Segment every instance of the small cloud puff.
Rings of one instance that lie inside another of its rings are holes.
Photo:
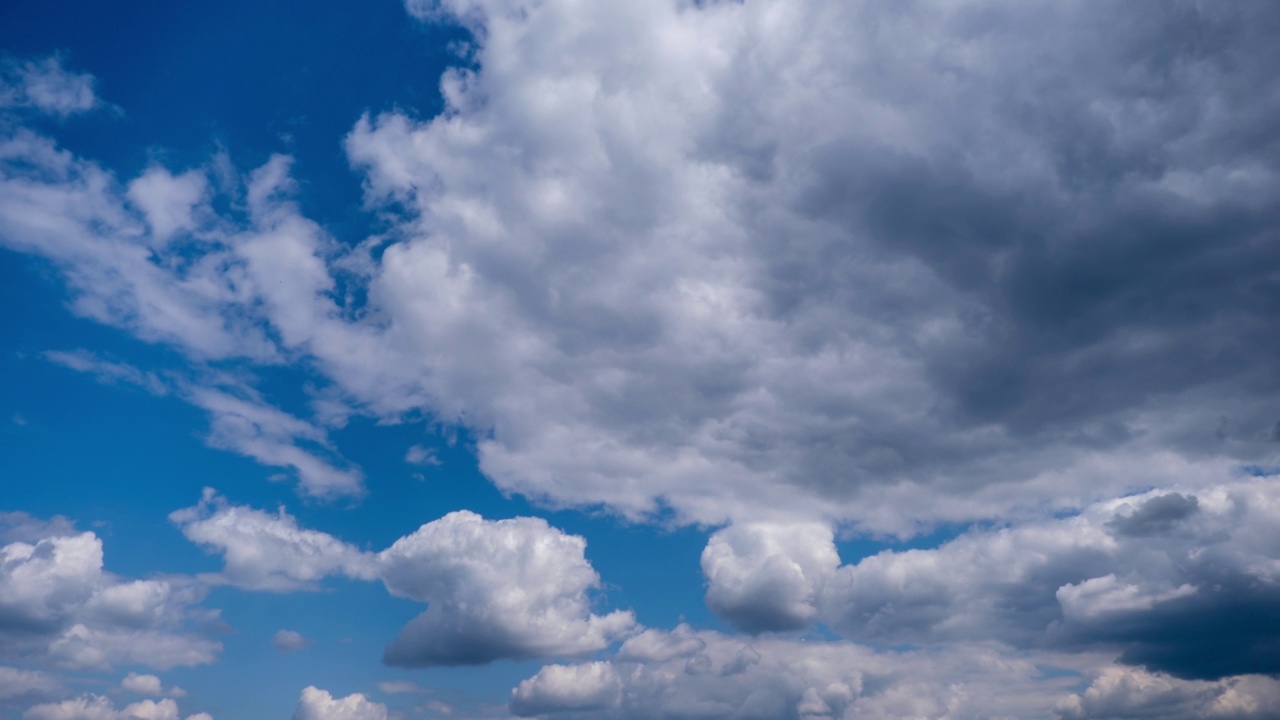
[[[388,711],[385,705],[370,700],[362,693],[355,693],[342,698],[336,699],[327,691],[309,685],[302,691],[297,708],[293,716],[293,720],[388,720]]]
[[[272,638],[272,643],[276,649],[285,652],[291,652],[303,649],[313,644],[313,640],[304,636],[298,632],[286,629],[281,629],[274,634]]]

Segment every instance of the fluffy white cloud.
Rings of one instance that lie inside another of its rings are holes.
[[[621,685],[612,665],[607,662],[594,662],[570,666],[550,665],[544,667],[533,677],[521,682],[519,686],[513,690],[511,708],[517,715],[528,716],[556,712],[606,711],[618,705]]]
[[[379,554],[380,577],[392,594],[430,603],[429,609],[407,625],[387,651],[386,660],[396,665],[477,664],[504,657],[524,658],[579,654],[599,649],[631,630],[635,623],[632,612],[617,611],[601,617],[591,613],[589,592],[599,587],[601,579],[584,557],[585,541],[552,528],[539,517],[489,521],[471,512],[459,511],[425,525]]]
[[[131,692],[144,695],[158,696],[162,694],[162,684],[160,678],[154,675],[142,675],[131,672],[126,677],[121,683],[121,687]]]
[[[410,666],[480,664],[498,659],[575,655],[601,649],[630,632],[636,623],[630,610],[598,615],[591,611],[591,592],[600,587],[600,578],[584,556],[585,540],[556,530],[537,517],[490,521],[468,511],[454,512],[427,524],[378,553],[363,552],[326,533],[299,528],[295,519],[282,510],[274,515],[228,503],[207,489],[199,505],[170,514],[188,538],[225,557],[224,572],[208,580],[259,590],[285,591],[313,588],[324,577],[338,575],[365,580],[380,580],[391,594],[429,604],[428,609],[408,624],[387,650],[387,663]]]
[[[31,662],[52,662],[75,669],[104,669],[121,662],[159,668],[212,663],[222,645],[191,630],[191,625],[214,618],[215,614],[196,607],[203,595],[200,589],[180,579],[126,580],[104,571],[102,541],[92,532],[61,534],[63,529],[54,524],[45,527],[52,535],[30,543],[18,541],[0,547],[0,653],[0,657]]]
[[[94,92],[94,78],[90,75],[67,72],[58,56],[51,56],[43,59],[21,62],[8,58],[0,59],[0,109],[11,108],[32,108],[52,115],[64,117],[92,109],[99,104]]]
[[[302,691],[297,708],[293,716],[293,720],[388,720],[387,706],[370,700],[364,694],[354,693],[343,698],[334,699],[328,691],[309,686]]]
[[[735,625],[751,632],[767,630],[791,630],[805,628],[817,615],[816,605],[822,585],[840,564],[830,527],[816,523],[792,524],[766,523],[749,523],[731,526],[712,535],[701,557],[702,570],[708,581],[707,602],[710,608]]]
[[[1280,681],[1270,677],[1256,676],[1239,677],[1215,682],[1181,680],[1132,668],[1110,667],[1099,674],[1083,692],[1063,698],[1055,707],[1060,718],[1164,718],[1170,720],[1198,720],[1206,718],[1267,718],[1280,714]]]

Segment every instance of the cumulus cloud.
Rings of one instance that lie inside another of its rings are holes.
[[[1061,667],[1045,656],[1040,661],[1061,671],[1056,677],[1022,654],[980,644],[932,651],[884,652],[846,642],[803,641],[773,637],[746,639],[681,626],[669,632],[651,630],[628,641],[613,658],[603,661],[547,666],[512,690],[511,711],[522,716],[642,718],[812,718],[1025,718],[1046,716],[1074,682],[1069,665]]]
[[[816,603],[821,586],[840,564],[830,527],[815,523],[800,524],[752,523],[736,525],[717,532],[709,540],[701,560],[703,574],[708,579],[707,603],[710,608],[733,624],[750,632],[770,630],[794,630],[806,627],[817,615]]]
[[[291,202],[290,159],[278,156],[230,184],[243,214],[220,214],[200,171],[150,167],[123,187],[104,169],[21,127],[0,142],[0,243],[53,261],[65,274],[78,313],[179,348],[195,361],[302,362],[326,378],[339,411],[390,419],[418,413],[475,429],[482,468],[500,487],[558,505],[603,505],[633,518],[673,511],[676,521],[847,520],[868,531],[909,533],[935,522],[987,519],[1012,511],[1069,510],[1141,487],[1194,481],[1236,463],[1269,463],[1276,416],[1270,325],[1275,242],[1274,93],[1272,28],[1280,15],[1268,6],[1027,6],[984,0],[896,8],[815,2],[663,3],[585,9],[574,2],[452,1],[411,4],[412,11],[461,21],[475,32],[474,65],[443,76],[444,114],[426,121],[396,111],[361,118],[345,144],[390,232],[351,249],[341,247]],[[226,447],[309,472],[292,459],[220,429]],[[352,488],[350,479],[317,475],[316,487]]]
[[[481,664],[503,657],[522,658],[580,654],[602,648],[634,627],[634,615],[620,610],[601,617],[592,613],[589,592],[600,586],[599,576],[584,557],[585,542],[581,537],[566,535],[537,517],[490,521],[468,511],[459,511],[427,524],[379,554],[382,580],[392,594],[430,603],[429,609],[407,625],[386,652],[386,661],[394,665]]]
[[[121,683],[121,687],[131,692],[144,695],[159,696],[162,692],[162,685],[159,677],[152,675],[141,675],[131,672]]]
[[[274,515],[231,504],[207,489],[199,505],[170,514],[187,538],[224,557],[224,571],[208,579],[255,590],[288,591],[313,588],[328,575],[381,581],[391,594],[429,604],[427,610],[408,624],[388,648],[384,660],[392,665],[417,666],[483,664],[499,659],[576,655],[601,649],[630,632],[636,623],[630,610],[598,615],[592,612],[592,593],[600,587],[600,577],[584,557],[585,541],[551,527],[542,519],[525,517],[493,521],[467,511],[458,511],[426,524],[379,553],[363,552],[326,533],[299,528],[295,519],[282,510]],[[277,634],[277,645],[291,639]]]
[[[102,541],[92,532],[66,534],[58,522],[46,525],[52,534],[33,543],[16,541],[0,547],[0,658],[31,663],[53,663],[75,669],[105,669],[117,664],[135,664],[162,669],[212,663],[222,646],[194,629],[217,615],[197,607],[204,594],[198,587],[181,579],[127,580],[104,571]]]
[[[388,720],[388,711],[385,705],[370,700],[362,693],[354,693],[343,698],[335,699],[326,691],[310,686],[302,691],[297,708],[293,716],[293,720]]]
[[[1213,682],[1180,680],[1164,675],[1153,674],[1140,669],[1113,667],[1101,672],[1082,693],[1073,694],[1059,701],[1055,708],[1059,718],[1167,718],[1171,720],[1200,720],[1206,718],[1266,718],[1280,714],[1280,681],[1270,677],[1254,676],[1235,678]]]
[[[936,548],[883,552],[838,568],[831,532],[815,526],[747,525],[714,534],[702,559],[709,585],[708,604],[729,621],[747,630],[796,629],[816,618],[847,638],[893,644],[996,640],[1018,647],[1119,652],[1121,661],[1187,678],[1215,679],[1242,674],[1280,672],[1280,629],[1267,609],[1280,602],[1280,518],[1274,498],[1280,493],[1279,478],[1246,476],[1192,493],[1162,489],[1093,504],[1071,518],[1029,521],[998,529],[974,529]]]

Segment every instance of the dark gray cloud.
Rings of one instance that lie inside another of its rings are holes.
[[[1106,525],[1121,535],[1137,537],[1155,535],[1172,530],[1178,523],[1198,510],[1199,504],[1196,496],[1188,496],[1177,493],[1153,496],[1140,504],[1138,508],[1127,514],[1118,514]]]

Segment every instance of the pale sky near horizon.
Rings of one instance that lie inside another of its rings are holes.
[[[1280,715],[1280,87],[1280,7],[1273,3],[743,0],[413,0],[195,3],[10,0],[0,7],[0,601],[0,716],[36,720],[334,720],[656,718],[1265,718]]]

